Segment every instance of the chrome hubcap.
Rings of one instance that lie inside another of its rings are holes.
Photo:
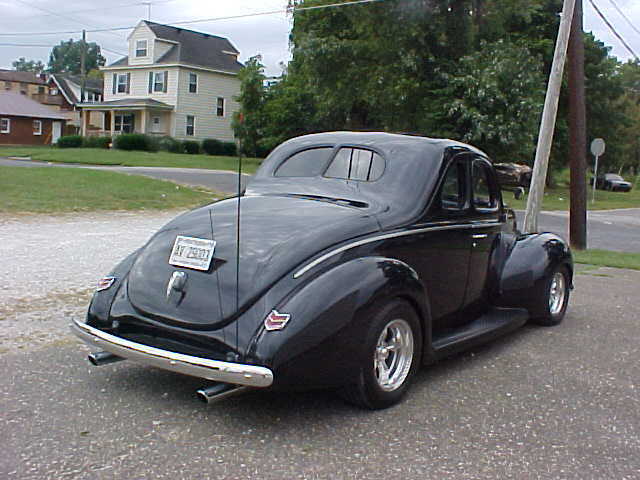
[[[556,272],[553,277],[550,285],[549,302],[549,310],[552,315],[558,314],[562,309],[564,305],[566,293],[566,283],[565,276],[560,272]]]
[[[408,375],[412,364],[414,348],[413,334],[410,326],[405,320],[399,319],[395,319],[388,323],[381,333],[378,340],[374,356],[374,372],[379,386],[386,391],[392,391],[400,387],[404,382]]]

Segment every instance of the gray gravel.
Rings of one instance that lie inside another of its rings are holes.
[[[194,391],[204,384],[199,380],[125,362],[98,368],[90,366],[84,358],[88,350],[65,332],[70,316],[83,314],[89,288],[119,258],[144,242],[149,234],[176,213],[128,214],[117,213],[66,217],[32,217],[1,220],[0,234],[3,259],[1,300],[5,312],[0,323],[4,353],[0,353],[0,429],[4,440],[0,455],[1,479],[195,479],[336,479],[512,478],[517,479],[640,479],[640,362],[639,304],[640,272],[602,268],[582,270],[576,277],[576,287],[565,323],[553,328],[526,327],[505,338],[422,370],[405,401],[389,410],[373,412],[359,410],[341,402],[330,392],[279,394],[258,391],[207,407],[195,400]],[[49,330],[46,338],[25,338],[16,344],[12,338],[31,322]],[[23,312],[43,298],[52,301],[36,313]]]
[[[69,318],[84,314],[92,291],[98,279],[110,271],[118,261],[137,248],[143,245],[152,233],[179,213],[178,211],[164,212],[115,212],[54,216],[40,215],[0,216],[0,257],[2,261],[0,272],[0,352],[22,347],[27,348],[49,340],[66,328]]]

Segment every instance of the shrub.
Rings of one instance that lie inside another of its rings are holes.
[[[174,153],[184,153],[184,146],[182,142],[175,139],[169,136],[164,136],[158,140],[157,146],[160,150],[169,152]]]
[[[200,146],[199,142],[190,140],[187,140],[183,142],[184,147],[184,151],[189,154],[198,154],[200,150]]]
[[[150,151],[152,146],[150,141],[148,137],[142,134],[134,134],[122,134],[115,137],[114,143],[114,147],[121,150],[135,150]]]
[[[77,148],[82,147],[83,143],[83,137],[79,135],[71,135],[67,136],[61,136],[58,140],[56,145],[60,148]]]
[[[221,155],[223,148],[222,142],[216,139],[205,139],[202,143],[202,148],[203,152],[209,155]]]
[[[84,137],[82,146],[86,148],[97,148],[108,149],[112,141],[112,138],[107,136],[93,136],[89,137]]]
[[[210,155],[235,156],[237,153],[236,143],[232,142],[221,141],[216,139],[205,139],[202,143],[202,150],[206,153]]]

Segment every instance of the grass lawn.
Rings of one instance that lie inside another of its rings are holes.
[[[0,166],[0,213],[57,213],[108,210],[130,210],[187,208],[211,202],[214,194],[210,192],[196,190],[176,185],[170,182],[112,172],[97,171],[86,169],[54,168],[49,167],[33,168]]]
[[[594,249],[582,251],[574,250],[572,252],[575,263],[587,264],[591,265],[640,270],[640,253],[628,253],[603,250]]]
[[[172,167],[215,169],[237,171],[238,157],[180,154],[163,152],[154,152],[130,151],[89,148],[70,148],[62,149],[54,147],[36,147],[0,147],[0,156],[26,156],[38,161],[105,165]],[[243,158],[243,172],[250,174],[255,172],[263,159],[251,158]]]
[[[591,200],[592,196],[591,189],[588,192],[588,202],[587,206],[588,210],[601,210],[625,208],[640,208],[640,185],[635,185],[631,191],[626,193],[596,190],[596,200],[593,204]],[[560,210],[565,211],[569,210],[569,190],[566,186],[553,189],[546,188],[542,209],[547,211],[552,210]],[[515,200],[512,192],[508,191],[503,191],[503,199],[511,208],[522,210],[526,208],[527,194],[520,200]]]

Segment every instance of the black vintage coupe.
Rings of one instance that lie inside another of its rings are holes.
[[[522,235],[516,229],[514,213],[504,206],[494,169],[487,156],[476,148],[454,141],[381,133],[334,132],[303,136],[283,143],[270,154],[240,197],[228,199],[187,212],[160,229],[142,248],[123,260],[98,286],[85,321],[72,323],[74,334],[99,350],[89,358],[96,365],[127,359],[217,382],[197,392],[206,401],[238,392],[241,387],[285,389],[336,388],[346,399],[367,408],[384,408],[401,400],[419,366],[512,331],[530,321],[543,325],[557,324],[564,317],[572,285],[573,265],[570,250],[562,239],[551,233]]]

